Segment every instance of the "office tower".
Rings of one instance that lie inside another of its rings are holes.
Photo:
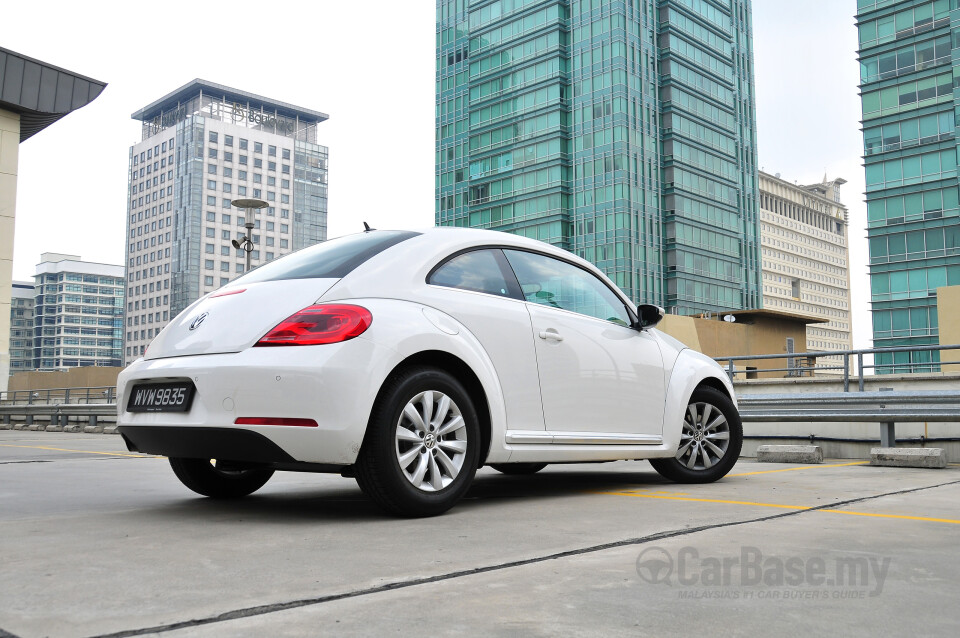
[[[130,148],[126,251],[128,274],[124,359],[128,363],[143,354],[147,345],[166,323],[195,300],[244,273],[246,256],[242,249],[233,248],[231,241],[246,235],[244,211],[231,206],[232,199],[249,198],[264,200],[268,205],[253,216],[251,267],[327,239],[327,192],[328,148],[317,144],[317,125],[329,118],[326,114],[197,79],[131,115],[142,124],[142,140]]]
[[[36,269],[34,288],[32,355],[32,370],[59,370],[73,367],[92,366],[122,366],[124,283],[124,266],[83,261],[79,256],[44,252]]]
[[[750,0],[629,0],[621,2],[594,0],[437,0],[436,173],[436,223],[442,225],[490,228],[528,236],[561,246],[595,263],[636,301],[660,304],[677,314],[761,307]]]
[[[960,24],[952,20],[949,0],[857,0],[857,11],[865,167],[874,347],[937,345],[938,339],[937,288],[960,283],[960,206],[958,202],[955,97],[951,34]],[[877,354],[878,372],[918,372],[938,370],[939,352],[918,351]]]
[[[14,280],[12,284],[12,292],[10,318],[10,359],[9,374],[33,369],[33,328],[34,306],[34,283]]]
[[[848,209],[841,203],[839,187],[847,182],[841,178],[828,181],[825,175],[821,183],[799,186],[761,171],[759,175],[759,192],[761,231],[763,296],[765,309],[816,316],[827,322],[807,325],[807,351],[852,350],[849,269],[848,226]],[[842,374],[843,357],[823,357],[816,362],[819,367],[842,367],[827,373]]]

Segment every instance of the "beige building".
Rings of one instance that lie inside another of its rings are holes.
[[[825,322],[807,326],[807,351],[852,350],[848,233],[848,209],[840,202],[839,187],[846,182],[840,178],[811,185],[796,185],[761,171],[759,175],[762,258],[763,304],[765,309],[818,317]],[[841,357],[819,359],[818,366],[842,366]],[[840,375],[840,370],[827,371]]]
[[[105,84],[4,49],[0,47],[0,391],[6,390],[8,382],[10,354],[12,274],[19,144],[69,113],[88,104],[104,90]]]

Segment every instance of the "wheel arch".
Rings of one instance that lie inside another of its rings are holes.
[[[385,378],[378,391],[374,405],[380,403],[388,383],[411,367],[426,366],[437,368],[450,374],[463,384],[473,402],[478,416],[481,435],[481,442],[479,466],[485,463],[490,450],[492,424],[490,407],[487,393],[477,375],[469,365],[458,356],[442,350],[425,350],[410,355],[397,364]]]

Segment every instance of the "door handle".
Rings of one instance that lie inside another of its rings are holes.
[[[558,342],[563,341],[563,337],[555,330],[551,329],[549,330],[544,330],[539,332],[539,337],[546,340],[550,339],[554,340]]]

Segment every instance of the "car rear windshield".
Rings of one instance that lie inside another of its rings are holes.
[[[232,283],[250,283],[266,281],[315,278],[342,278],[364,262],[386,249],[420,234],[408,231],[370,231],[329,240],[303,249],[259,267]]]

